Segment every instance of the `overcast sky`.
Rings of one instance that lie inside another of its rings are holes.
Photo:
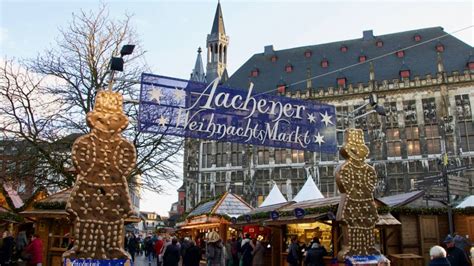
[[[231,1],[221,0],[226,32],[230,39],[228,51],[228,71],[231,75],[255,53],[262,53],[265,45],[273,45],[276,50],[315,44],[359,38],[364,30],[373,30],[375,35],[380,35],[429,27],[442,26],[446,32],[450,33],[473,25],[473,1],[387,1],[379,0],[371,2],[363,1],[255,1]],[[194,65],[197,47],[206,47],[206,37],[210,32],[216,7],[217,1],[130,1],[102,1],[109,4],[111,17],[120,18],[126,13],[133,14],[132,23],[137,31],[146,52],[146,61],[154,73],[188,79]],[[0,0],[0,57],[30,58],[54,44],[54,40],[59,36],[58,28],[71,22],[71,13],[83,10],[96,10],[100,4],[96,1],[8,1]],[[172,202],[177,201],[176,189],[182,184],[180,183],[172,185],[166,184],[168,195],[156,195],[145,191],[141,209],[166,215]],[[472,46],[474,42],[474,31],[472,27],[452,35]],[[182,171],[182,166],[177,166],[178,171]]]

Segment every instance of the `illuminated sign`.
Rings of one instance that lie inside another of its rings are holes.
[[[245,90],[219,86],[217,80],[209,84],[143,73],[141,80],[139,123],[139,131],[193,138],[277,147],[284,148],[333,153],[337,151],[335,111],[335,106],[323,104],[310,100],[303,100],[280,96],[254,93],[252,84]]]

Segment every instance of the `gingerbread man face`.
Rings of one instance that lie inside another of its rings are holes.
[[[363,131],[359,129],[348,129],[346,132],[345,141],[345,145],[341,148],[340,152],[342,156],[346,159],[353,161],[360,162],[364,162],[369,154],[369,148],[365,145]]]
[[[122,95],[118,93],[110,91],[99,91],[96,97],[96,105],[93,111],[89,112],[87,115],[87,122],[90,127],[97,130],[105,132],[114,133],[120,132],[124,130],[128,125],[128,119],[125,115],[122,110]]]

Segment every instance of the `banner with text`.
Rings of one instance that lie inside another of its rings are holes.
[[[220,86],[215,82],[209,84],[143,73],[141,80],[141,85],[139,111],[139,130],[145,132],[173,135],[177,136],[275,147],[332,153],[337,152],[335,106],[323,104],[310,100],[295,99],[287,97],[254,93],[252,84],[245,90]]]

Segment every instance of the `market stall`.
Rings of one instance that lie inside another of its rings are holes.
[[[184,221],[176,225],[180,235],[189,237],[195,240],[197,244],[203,247],[207,238],[208,233],[212,231],[218,232],[222,240],[226,241],[232,237],[235,233],[230,226],[232,217],[237,217],[254,209],[240,197],[232,193],[225,192],[224,194],[214,199],[207,202],[204,202],[195,207],[187,216]]]
[[[329,198],[316,199],[270,206],[263,208],[258,208],[238,218],[237,225],[244,226],[244,225],[259,224],[267,228],[271,229],[271,250],[272,258],[271,265],[275,266],[280,265],[287,265],[286,258],[291,237],[295,236],[304,250],[316,236],[329,253],[325,260],[325,265],[330,265],[334,256],[340,250],[341,230],[339,223],[335,219],[335,214],[341,197],[333,197]],[[376,205],[381,211],[376,227],[376,235],[377,245],[385,255],[388,251],[387,239],[394,237],[392,231],[397,231],[401,223],[391,215],[386,208],[386,205],[380,201],[376,200]]]
[[[34,225],[35,233],[37,233],[43,242],[43,265],[62,265],[62,254],[67,250],[74,239],[73,230],[73,226],[65,209],[67,201],[70,195],[72,189],[67,189],[58,192],[34,203],[32,207],[20,212],[20,215],[33,221],[34,221]],[[138,216],[126,220],[126,223],[130,223],[139,222]]]

